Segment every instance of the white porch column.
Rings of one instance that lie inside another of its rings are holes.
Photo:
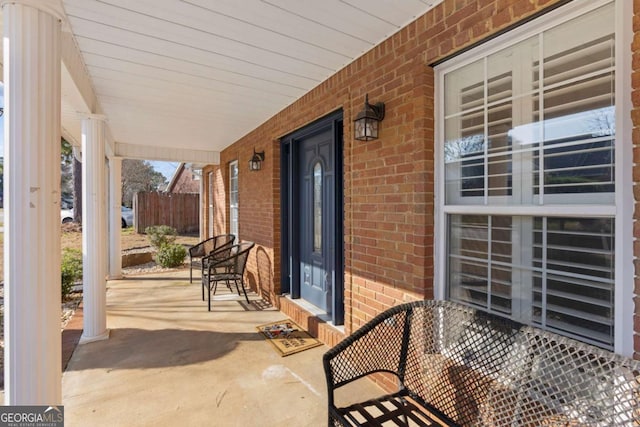
[[[118,157],[111,157],[109,160],[109,204],[110,208],[109,215],[109,279],[117,279],[122,278],[122,263],[121,240],[121,177],[122,159]]]
[[[109,335],[106,325],[106,285],[107,263],[107,205],[105,153],[105,117],[97,115],[89,115],[82,119],[82,145],[83,161],[82,165],[83,205],[83,307],[84,324],[83,333],[79,343],[84,343],[107,339]]]
[[[61,286],[60,259],[60,97],[60,20],[51,13],[16,2],[2,2],[4,25],[4,196],[4,266],[5,344],[4,355],[5,405],[61,405],[61,349],[60,316]]]

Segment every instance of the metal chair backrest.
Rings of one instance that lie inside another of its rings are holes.
[[[256,244],[252,242],[244,242],[238,245],[234,245],[231,249],[231,272],[241,277],[243,276],[250,251]]]
[[[235,235],[231,234],[224,234],[222,235],[217,235],[204,240],[193,246],[189,249],[189,253],[192,258],[201,257],[206,256],[219,249],[224,247],[233,245],[235,239]]]
[[[213,246],[213,242],[216,237],[211,237],[192,246],[189,250],[189,254],[191,258],[202,257],[206,255],[211,251],[206,249]]]
[[[235,240],[235,235],[231,234],[225,234],[221,235],[214,236],[211,249],[206,252],[208,254],[221,248],[233,245]]]

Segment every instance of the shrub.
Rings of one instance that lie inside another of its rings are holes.
[[[156,250],[160,250],[161,247],[169,244],[173,244],[176,240],[177,232],[175,228],[165,225],[161,225],[159,226],[152,226],[146,227],[145,232],[149,237],[150,243]]]
[[[182,265],[187,254],[187,252],[183,245],[174,243],[170,243],[162,246],[158,249],[157,256],[157,261],[161,266],[169,268],[181,266]]]
[[[83,271],[82,253],[80,250],[67,248],[63,252],[61,262],[61,293],[63,299],[71,293],[74,283],[82,277]]]

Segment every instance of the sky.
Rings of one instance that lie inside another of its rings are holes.
[[[155,170],[163,174],[166,178],[168,183],[172,177],[180,163],[178,162],[151,161],[149,162]]]

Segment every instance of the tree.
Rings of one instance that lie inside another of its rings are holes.
[[[128,159],[124,159],[122,163],[122,205],[132,207],[133,199],[135,193],[141,191],[159,191],[161,187],[167,184],[165,177],[159,172],[155,171],[151,164],[146,161]]]
[[[72,145],[63,138],[62,137],[61,144],[61,200],[71,203],[73,199],[73,183],[74,177],[72,171],[73,154]]]
[[[73,155],[73,198],[75,206],[74,209],[74,222],[81,223],[82,221],[82,163]]]
[[[77,160],[74,154],[73,146],[63,138],[61,145],[61,200],[66,203],[62,205],[65,209],[69,205],[73,205],[73,222],[81,223],[82,219],[82,175],[81,162]]]

